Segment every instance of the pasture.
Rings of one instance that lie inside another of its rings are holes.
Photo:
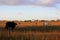
[[[56,26],[52,27],[50,26],[46,26],[42,27],[41,25],[41,27],[37,26],[38,27],[20,27],[22,28],[18,27],[19,28],[16,27],[13,31],[11,30],[6,30],[6,29],[1,27],[0,30],[0,40],[60,40],[60,26]]]

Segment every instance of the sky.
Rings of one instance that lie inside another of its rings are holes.
[[[60,0],[0,0],[0,20],[55,20],[60,19]]]

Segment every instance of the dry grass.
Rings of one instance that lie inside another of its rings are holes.
[[[16,28],[17,26],[20,27],[32,26],[45,26],[45,22],[43,21],[38,21],[40,22],[36,21],[29,22],[19,21],[14,21],[17,23]],[[60,21],[49,21],[49,25],[52,26],[60,26]],[[0,21],[0,26],[5,27],[7,21]]]
[[[60,40],[60,32],[56,31],[50,32],[44,32],[42,31],[43,32],[37,31],[22,31],[14,29],[13,31],[10,30],[8,31],[3,28],[0,28],[0,40]]]

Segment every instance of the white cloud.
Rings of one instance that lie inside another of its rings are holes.
[[[16,0],[8,0],[4,3],[11,5],[13,4],[13,5],[18,3],[18,1]]]
[[[37,3],[40,4],[46,5],[54,3],[54,0],[38,0]]]
[[[56,3],[60,3],[60,0],[0,0],[0,5],[4,4],[5,5],[27,5],[25,4],[32,5],[45,5],[43,6],[47,5],[46,6],[55,4]]]

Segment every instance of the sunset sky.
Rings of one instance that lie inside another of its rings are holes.
[[[0,0],[0,20],[33,20],[31,19],[38,20],[55,20],[60,19],[60,0]]]

